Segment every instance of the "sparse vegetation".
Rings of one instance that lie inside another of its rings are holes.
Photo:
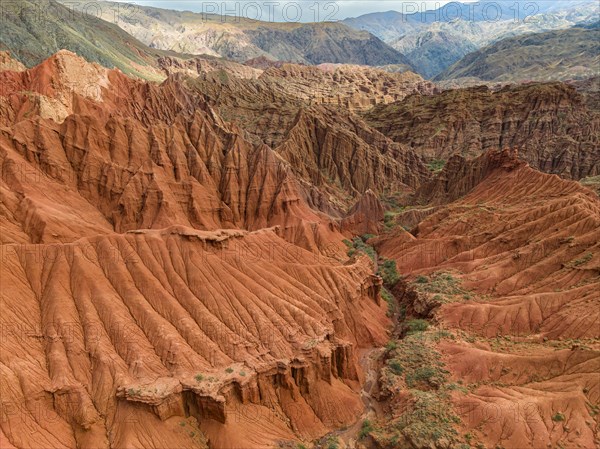
[[[401,364],[397,360],[393,360],[389,363],[389,367],[392,372],[397,375],[401,375],[402,374],[404,370]]]
[[[384,214],[384,225],[389,228],[390,226],[391,228],[394,224],[394,220],[396,215],[394,212],[390,211],[386,211]]]
[[[594,176],[581,179],[580,182],[581,184],[585,185],[589,185],[596,184],[600,183],[600,175],[596,176]]]
[[[565,421],[565,417],[563,413],[559,412],[558,412],[552,416],[552,420],[555,422],[560,422]]]
[[[593,190],[599,195],[600,195],[600,175],[598,176],[588,177],[581,180],[580,181],[581,184]]]
[[[433,344],[434,331],[426,330],[408,335],[403,339],[396,342],[396,349],[389,354],[393,357],[386,362],[389,377],[386,382],[395,385],[399,381],[404,381],[412,397],[410,406],[402,409],[400,415],[378,427],[372,433],[382,447],[404,447],[409,439],[421,448],[443,439],[456,445],[461,441],[454,426],[461,421],[451,407],[449,392],[456,389],[467,391],[466,389],[455,384],[447,385],[448,371],[446,371],[440,355]],[[410,320],[419,329],[428,328],[427,322],[423,320]]]
[[[346,240],[342,240],[345,245],[349,247],[347,254],[349,258],[355,255],[359,252],[366,254],[373,260],[375,260],[376,255],[375,251],[372,246],[366,244],[361,237],[355,237],[352,241]]]
[[[441,171],[444,167],[447,161],[443,160],[439,159],[440,160],[432,160],[428,165],[429,170],[430,170],[435,173]]]
[[[241,371],[240,370],[239,375],[243,377],[247,375],[246,374],[245,371]]]
[[[579,259],[575,260],[573,263],[574,266],[578,266],[583,265],[587,263],[592,260],[593,256],[593,253],[589,252]]]
[[[444,272],[437,272],[432,274],[428,277],[424,276],[418,276],[413,283],[419,291],[429,293],[451,295],[462,295],[469,294],[469,292],[461,288],[461,282],[452,273]]]
[[[384,282],[384,285],[388,287],[393,288],[401,278],[397,270],[396,262],[393,260],[385,260],[379,267],[378,272],[379,276],[381,276]]]
[[[385,300],[388,305],[388,310],[387,314],[389,318],[390,317],[396,312],[396,301],[393,295],[384,287],[381,290],[381,297]]]
[[[194,375],[196,376],[194,377],[197,382],[201,382],[205,379],[204,378],[203,374],[198,373],[198,374]]]
[[[361,425],[361,429],[359,433],[359,439],[363,439],[367,437],[374,429],[372,424],[370,420],[366,419],[365,419]]]
[[[413,373],[407,375],[405,379],[408,386],[412,388],[419,382],[430,383],[438,373],[434,368],[430,366],[416,368]]]
[[[427,330],[429,326],[429,324],[426,320],[420,319],[413,319],[415,320],[410,320],[405,323],[406,329],[407,327],[407,332],[409,335],[412,334],[419,332],[423,332]]]
[[[450,272],[437,272],[428,276],[420,275],[412,282],[413,287],[420,293],[430,294],[435,295],[431,298],[439,304],[453,300],[459,299],[470,300],[474,297],[471,292],[461,287],[461,280],[457,278]]]
[[[331,436],[327,438],[327,439],[324,447],[327,449],[339,449],[339,442],[337,437],[335,436]]]
[[[396,227],[398,224],[396,221],[396,217],[402,212],[406,209],[403,207],[395,207],[386,211],[384,214],[384,225],[388,231]]]
[[[447,385],[446,389],[449,391],[456,391],[454,390],[460,391],[465,394],[467,394],[469,390],[465,387],[456,383],[451,383]]]

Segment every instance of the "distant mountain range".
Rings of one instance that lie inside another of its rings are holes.
[[[501,82],[531,80],[543,81],[552,80],[583,79],[598,75],[600,66],[600,29],[598,23],[591,25],[574,27],[569,29],[524,35],[505,39],[468,55],[446,71],[437,76],[436,80],[443,80],[467,78],[476,78],[480,80]]]
[[[117,67],[125,73],[152,80],[164,79],[161,60],[168,58],[188,59],[193,55],[204,55],[222,57],[241,62],[260,57],[275,60],[291,61],[308,64],[331,63],[348,63],[364,65],[395,65],[398,71],[413,70],[409,62],[402,54],[367,32],[355,30],[343,24],[333,23],[303,24],[272,23],[244,20],[238,22],[222,21],[222,16],[207,16],[205,22],[201,14],[142,7],[136,7],[135,14],[115,16],[114,4],[107,2],[95,2],[98,8],[94,12],[102,11],[99,18],[87,11],[84,3],[64,5],[54,0],[17,0],[4,7],[3,31],[0,36],[0,50],[8,50],[18,60],[27,66],[32,67],[61,49],[66,49],[109,68]]]
[[[223,58],[244,63],[287,61],[309,65],[336,63],[378,66],[394,72],[414,71],[427,78],[460,85],[484,82],[579,79],[595,75],[599,62],[598,31],[593,24],[598,18],[599,4],[588,2],[540,2],[537,10],[515,9],[508,6],[498,9],[497,3],[485,2],[478,6],[457,3],[429,13],[402,14],[394,11],[370,14],[342,22],[302,23],[268,22],[139,6],[115,12],[115,3],[95,2],[94,14],[90,14],[85,3],[63,5],[55,0],[18,0],[5,5],[0,50],[9,50],[16,59],[30,68],[61,49],[67,49],[109,68],[117,67],[125,73],[151,80],[161,80],[174,70],[195,73],[203,69],[194,62],[194,56],[203,55],[202,64],[209,64],[207,58]],[[488,20],[492,11],[498,11],[502,20]],[[533,12],[540,12],[532,17],[526,17]],[[227,64],[225,59],[214,64]]]
[[[13,57],[29,67],[35,66],[61,49],[67,49],[76,53],[91,62],[95,62],[109,68],[117,67],[125,73],[148,79],[164,79],[157,63],[158,58],[176,54],[148,47],[114,24],[98,19],[92,15],[76,13],[54,0],[17,0],[3,6],[3,28],[0,34],[0,49],[8,50]]]
[[[404,14],[394,11],[368,14],[356,18],[346,19],[344,23],[356,29],[368,31],[381,39],[405,55],[417,72],[427,78],[433,78],[470,53],[505,38],[531,33],[565,29],[581,23],[588,23],[599,19],[600,10],[597,2],[583,1],[559,2],[520,2],[518,9],[513,2],[480,2],[472,4],[454,2],[436,10],[411,14]]]
[[[342,23],[327,22],[315,23],[290,23],[270,22],[216,15],[162,9],[135,5],[135,13],[122,15],[115,20],[114,4],[107,2],[95,2],[99,7],[102,19],[115,23],[130,34],[152,48],[199,55],[204,54],[223,57],[239,62],[243,62],[257,57],[308,64],[319,64],[324,62],[369,65],[379,65],[398,64],[412,70],[408,60],[399,52],[368,32],[352,28]],[[86,4],[82,3],[74,6],[84,8]]]

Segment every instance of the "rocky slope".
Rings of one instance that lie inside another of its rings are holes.
[[[114,5],[110,2],[98,2],[101,18],[115,24],[150,47],[190,54],[220,56],[240,62],[259,57],[308,64],[319,64],[324,62],[369,65],[401,64],[410,69],[410,64],[403,55],[369,33],[355,30],[343,24],[333,22],[305,23],[262,21],[230,16],[163,9],[137,5],[120,13],[119,19],[115,20]],[[74,6],[81,9],[86,6],[82,4]]]
[[[486,81],[508,81],[531,80],[545,81],[552,80],[583,79],[597,75],[597,68],[600,63],[600,29],[597,22],[589,26],[580,26],[562,30],[531,34],[504,39],[468,55],[447,70],[437,76],[437,80],[457,79],[474,77]]]
[[[272,230],[203,232],[179,226],[156,231],[143,230],[83,238],[69,244],[2,244],[2,328],[6,330],[1,358],[3,410],[2,447],[118,448],[123,447],[197,447],[226,448],[239,447],[260,448],[272,446],[277,440],[311,440],[334,428],[353,422],[363,409],[356,390],[361,376],[356,353],[358,346],[384,342],[381,324],[386,322],[384,309],[378,304],[378,279],[371,275],[371,264],[364,259],[345,266],[287,243]]]
[[[600,367],[599,292],[600,282],[600,202],[596,194],[574,182],[535,171],[510,152],[490,154],[479,159],[478,176],[466,169],[462,181],[469,193],[421,220],[413,236],[400,229],[373,242],[381,256],[393,259],[406,278],[394,290],[406,314],[397,343],[390,346],[381,380],[384,393],[390,400],[389,420],[383,420],[372,434],[381,447],[397,447],[405,442],[413,447],[502,447],[506,448],[593,447],[598,444],[600,385],[597,374]]]
[[[376,107],[363,117],[369,124],[385,135],[408,146],[433,161],[444,162],[456,153],[466,157],[475,157],[483,152],[511,146],[519,148],[519,155],[534,167],[544,171],[575,179],[600,174],[600,157],[598,141],[600,121],[596,100],[597,92],[595,85],[570,85],[559,83],[547,83],[504,87],[495,91],[484,86],[455,90],[448,90],[432,96],[414,95],[402,101]]]
[[[52,241],[71,241],[77,237],[115,231],[120,232],[142,228],[158,228],[178,224],[206,230],[233,226],[251,230],[281,224],[281,233],[291,241],[314,250],[325,247],[335,240],[340,228],[330,218],[310,208],[302,195],[302,188],[285,161],[266,145],[245,140],[241,130],[225,122],[198,96],[173,77],[160,86],[130,79],[121,73],[87,63],[71,53],[63,51],[33,69],[21,72],[1,71],[2,84],[7,87],[0,103],[2,122],[3,181],[5,188],[5,213],[14,227],[2,237],[9,241],[30,241],[36,243]],[[31,171],[38,182],[28,183],[25,174]],[[62,194],[77,206],[73,208],[60,199]]]
[[[384,344],[388,321],[379,296],[380,282],[366,256],[348,261],[341,251],[343,237],[377,225],[383,209],[371,192],[343,219],[335,219],[309,207],[287,162],[268,146],[246,140],[243,130],[225,121],[177,75],[159,85],[129,78],[121,72],[91,64],[67,51],[62,51],[30,70],[4,58],[3,66],[13,69],[0,72],[3,89],[0,104],[0,182],[2,329],[6,329],[2,342],[2,447],[207,447],[267,447],[280,440],[310,440],[355,421],[364,407],[358,394],[362,375],[357,356],[358,347]]]
[[[412,74],[387,73],[380,70],[346,65],[336,66],[322,65],[315,67],[283,64],[276,67],[268,67],[257,79],[242,79],[224,72],[211,74],[188,81],[188,85],[218,111],[221,116],[235,123],[248,133],[250,138],[267,144],[290,163],[291,169],[302,181],[311,204],[330,213],[338,214],[352,205],[361,194],[371,189],[380,194],[387,188],[397,190],[414,189],[430,176],[420,157],[404,147],[386,138],[345,109],[363,110],[375,102],[388,102],[415,92],[433,93],[433,85]]]

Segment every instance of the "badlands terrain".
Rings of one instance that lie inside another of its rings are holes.
[[[106,15],[63,20],[66,6],[45,0],[46,13],[31,21],[32,2],[21,0],[5,12],[0,48],[0,449],[184,448],[213,449],[455,449],[596,448],[600,446],[600,137],[598,51],[585,10],[543,6],[540,28],[556,21],[561,25],[529,36],[548,58],[559,39],[565,70],[549,71],[547,63],[514,66],[514,80],[485,75],[478,60],[492,66],[486,73],[507,73],[503,60],[481,57],[510,46],[527,54],[527,46],[495,30],[500,41],[472,52],[450,70],[462,71],[437,83],[423,78],[410,60],[367,31],[354,31],[349,24],[265,24],[245,20],[231,28],[215,17],[199,26],[197,14],[143,7],[140,22],[113,24]],[[416,31],[461,24],[437,21]],[[178,36],[177,48],[165,45]]]

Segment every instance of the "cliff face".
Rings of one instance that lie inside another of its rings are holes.
[[[446,204],[457,200],[471,191],[493,172],[498,169],[515,169],[526,165],[526,163],[518,158],[519,150],[504,150],[497,152],[490,152],[473,159],[466,159],[457,155],[451,157],[440,172],[431,180],[424,184],[415,192],[414,199],[417,203],[432,205]]]
[[[300,110],[285,139],[274,151],[290,162],[299,177],[308,181],[312,186],[323,189],[332,196],[344,199],[344,194],[356,196],[370,189],[381,193],[386,189],[393,191],[415,188],[428,178],[430,174],[420,157],[365,125],[361,120],[349,115],[342,115],[329,110],[310,109]]]
[[[305,66],[293,64],[284,64],[266,69],[261,78],[282,85],[289,94],[296,96],[312,104],[325,104],[352,111],[362,111],[367,110],[377,104],[385,104],[400,100],[413,93],[431,94],[435,91],[434,85],[412,72],[392,73],[379,69],[369,67],[347,64],[330,64],[324,63],[316,66]]]
[[[431,160],[448,160],[454,153],[471,158],[490,150],[498,150],[508,146],[520,148],[519,155],[533,167],[545,172],[556,174],[569,178],[578,179],[600,173],[600,157],[598,141],[600,130],[600,116],[597,108],[588,100],[593,94],[562,83],[549,83],[507,87],[495,92],[485,87],[480,87],[447,91],[431,96],[414,95],[401,102],[378,106],[365,115],[365,121],[387,136],[410,147]]]
[[[379,231],[380,223],[384,218],[384,210],[383,206],[373,191],[368,190],[349,212],[347,217],[341,223],[343,228],[351,229],[354,234],[377,234]]]

